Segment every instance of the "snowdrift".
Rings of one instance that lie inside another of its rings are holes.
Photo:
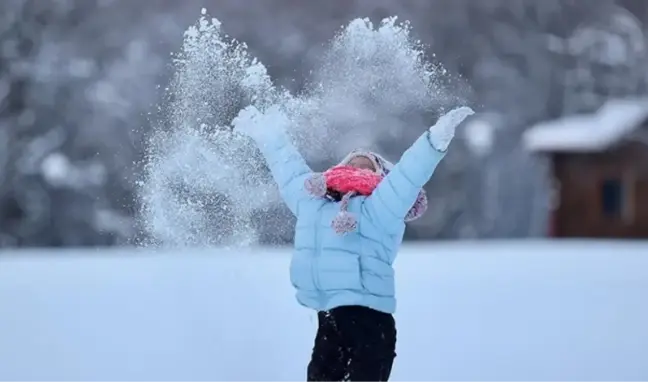
[[[288,278],[289,250],[259,248],[252,250],[184,250],[160,252],[133,249],[24,252],[0,252],[0,380],[304,380],[316,324],[315,315],[296,305]],[[399,334],[393,380],[647,380],[648,372],[648,243],[576,242],[521,242],[412,245],[403,249],[397,262],[399,305],[396,317]]]

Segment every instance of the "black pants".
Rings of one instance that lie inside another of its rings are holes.
[[[308,366],[307,376],[308,381],[388,381],[395,356],[396,334],[395,322],[392,315],[361,306],[345,306],[332,309],[331,311],[318,313],[318,320],[319,324],[311,360]]]

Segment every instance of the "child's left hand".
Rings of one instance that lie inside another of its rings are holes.
[[[453,139],[455,134],[455,129],[468,117],[474,114],[474,111],[469,107],[464,106],[452,110],[449,112],[441,116],[433,126],[429,128],[429,133],[428,138],[435,149],[444,152],[447,150],[450,143]]]

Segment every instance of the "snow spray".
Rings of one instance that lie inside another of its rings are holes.
[[[439,81],[448,74],[441,67],[425,61],[422,44],[411,37],[409,23],[397,23],[396,17],[385,19],[376,27],[368,19],[356,19],[340,30],[330,43],[303,92],[297,96],[274,86],[263,64],[248,54],[246,45],[223,34],[219,20],[208,18],[204,8],[198,23],[186,30],[181,51],[174,56],[174,73],[161,108],[163,118],[155,126],[149,141],[145,166],[146,174],[139,187],[142,204],[141,219],[146,232],[158,243],[170,246],[243,246],[254,244],[260,235],[254,219],[260,212],[281,204],[278,193],[261,156],[251,140],[231,133],[231,121],[243,107],[251,103],[261,109],[271,104],[280,104],[294,122],[289,132],[304,157],[311,160],[336,160],[355,147],[374,148],[380,142],[408,130],[420,134],[429,124],[428,114],[437,113],[448,98]]]

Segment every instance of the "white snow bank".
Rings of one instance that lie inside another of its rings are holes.
[[[314,314],[297,306],[288,278],[288,251],[259,249],[249,253],[214,250],[157,254],[124,250],[57,253],[40,252],[2,253],[0,257],[0,380],[304,380],[316,324]],[[398,346],[392,380],[648,380],[648,243],[575,242],[565,243],[524,241],[511,243],[441,244],[406,247],[397,261],[399,305],[397,316]]]
[[[617,142],[641,126],[642,123],[648,119],[648,99],[615,99],[607,102],[595,113],[568,116],[557,120],[541,123],[532,127],[526,131],[523,137],[524,144],[530,151],[551,152],[594,152],[604,150]]]

